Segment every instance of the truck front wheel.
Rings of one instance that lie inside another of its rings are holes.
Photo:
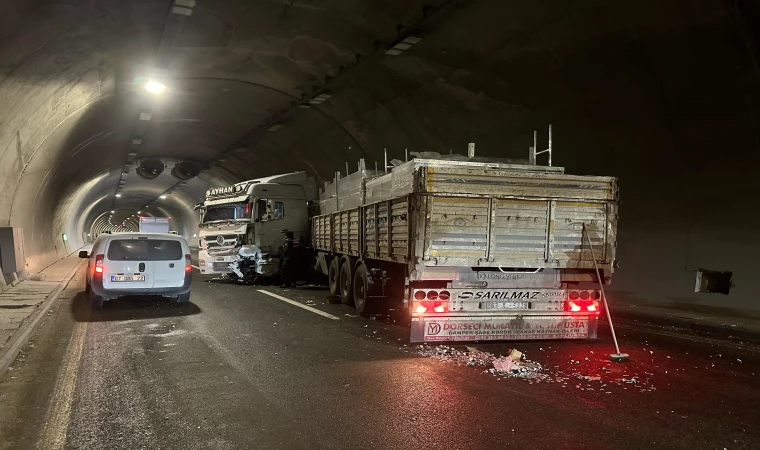
[[[347,260],[342,263],[340,274],[340,290],[341,302],[346,305],[353,305],[353,285],[352,287],[353,275],[350,262],[351,261]]]

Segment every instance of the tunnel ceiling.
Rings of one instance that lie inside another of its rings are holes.
[[[517,158],[526,156],[533,129],[555,124],[557,147],[556,162],[586,174],[613,170],[616,160],[626,157],[629,170],[645,167],[651,159],[673,164],[684,147],[700,158],[738,129],[753,130],[760,86],[755,26],[760,10],[754,2],[736,0],[611,2],[550,0],[538,2],[467,0],[432,1],[284,0],[131,0],[0,0],[0,174],[5,192],[0,195],[0,225],[47,218],[61,223],[88,210],[87,224],[113,208],[121,220],[150,205],[161,206],[160,195],[170,192],[165,207],[187,212],[208,186],[287,171],[306,170],[323,179],[364,157],[370,166],[382,160],[383,148],[396,158],[409,151],[464,152],[468,142],[476,142],[478,154]],[[159,158],[167,168],[157,179],[148,182],[135,175],[136,164],[148,157]],[[176,161],[192,161],[204,168],[199,177],[183,184],[169,174]],[[160,79],[168,88],[161,95],[148,94],[142,86],[150,79]],[[701,123],[721,125],[721,132],[708,133]],[[93,183],[85,194],[77,191],[87,181]],[[47,212],[29,212],[43,203]],[[648,177],[643,169],[630,177]]]

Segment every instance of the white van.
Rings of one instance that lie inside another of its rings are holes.
[[[99,307],[106,301],[129,295],[159,295],[172,298],[179,303],[189,302],[192,276],[191,256],[188,244],[183,237],[166,233],[120,233],[100,235],[93,244],[91,252],[79,251],[79,258],[89,258],[86,280],[86,287],[92,307]]]

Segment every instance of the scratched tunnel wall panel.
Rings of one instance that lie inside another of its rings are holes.
[[[305,170],[325,180],[362,158],[382,164],[384,147],[392,158],[403,158],[404,150],[465,153],[469,142],[476,142],[476,155],[526,159],[534,128],[541,130],[539,144],[544,148],[546,125],[554,124],[554,164],[567,167],[569,173],[618,176],[622,187],[618,255],[622,265],[613,278],[612,294],[653,302],[699,303],[749,310],[760,309],[750,288],[758,269],[757,208],[752,206],[760,139],[757,114],[760,96],[756,43],[759,6],[753,2],[693,1],[620,3],[545,1],[537,3],[473,1],[457,3],[424,18],[416,2],[338,0],[308,14],[263,3],[241,8],[239,1],[204,0],[204,15],[218,20],[191,20],[176,40],[182,51],[170,47],[167,59],[175,82],[159,102],[150,103],[151,119],[143,134],[139,155],[201,162],[206,169],[158,206],[151,206],[150,214],[175,216],[190,236],[197,217],[191,210],[208,187],[282,172]],[[159,2],[94,2],[74,0],[51,7],[44,0],[0,0],[0,205],[0,226],[23,226],[28,270],[36,271],[78,246],[96,218],[113,208],[123,215],[144,207],[177,180],[168,170],[150,183],[139,184],[133,171],[128,175],[122,203],[115,206],[113,197],[148,99],[137,84],[154,61],[167,21],[167,6]],[[734,272],[729,296],[693,292],[697,268]],[[398,56],[383,55],[384,44],[394,40],[397,24],[416,26],[423,40]],[[314,87],[328,89],[332,97],[309,108],[298,108],[298,101],[313,94]],[[265,131],[273,122],[282,125],[274,131]]]

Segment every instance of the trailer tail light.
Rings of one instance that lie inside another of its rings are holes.
[[[440,313],[444,313],[448,311],[448,302],[434,301],[424,301],[418,302],[414,301],[413,308],[414,313],[422,314],[428,312]]]
[[[189,273],[192,272],[191,255],[189,254],[185,254],[185,272]]]
[[[96,257],[95,261],[94,272],[97,276],[97,274],[102,274],[104,270],[104,254],[97,254]]]
[[[599,313],[599,302],[592,300],[568,300],[565,304],[565,311],[570,312],[574,312],[583,313],[587,312],[594,313]]]
[[[450,297],[450,293],[448,291],[424,290],[419,290],[414,293],[414,301],[412,307],[412,311],[417,314],[430,313],[444,313],[448,311],[448,301]]]

